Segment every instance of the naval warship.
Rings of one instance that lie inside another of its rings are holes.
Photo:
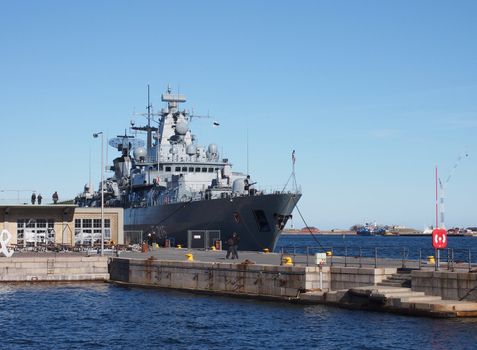
[[[266,249],[273,250],[280,233],[284,228],[301,196],[301,192],[297,188],[267,192],[259,189],[250,179],[248,174],[233,171],[228,159],[220,157],[217,145],[212,143],[206,147],[198,144],[197,138],[188,127],[195,116],[186,109],[180,110],[179,105],[187,101],[184,95],[173,94],[170,89],[160,96],[165,105],[158,114],[153,112],[148,90],[147,124],[143,126],[137,126],[131,120],[131,136],[126,133],[109,140],[109,145],[120,151],[120,156],[114,159],[110,170],[115,173],[99,185],[99,190],[94,192],[88,184],[76,199],[78,206],[101,206],[101,190],[103,194],[105,207],[124,207],[124,231],[142,231],[143,237],[153,232],[160,244],[180,245],[195,248],[207,248],[225,241],[234,231],[240,235],[239,249],[256,251]],[[139,137],[147,134],[146,141]]]

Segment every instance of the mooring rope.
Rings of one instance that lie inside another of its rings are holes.
[[[315,241],[320,247],[325,253],[326,251],[326,250],[315,236],[306,222],[298,207],[298,205],[296,205],[296,208],[302,220],[312,237]]]

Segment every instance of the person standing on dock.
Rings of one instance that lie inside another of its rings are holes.
[[[38,205],[41,205],[42,199],[41,193],[39,193],[37,199],[38,201]]]
[[[59,197],[57,192],[56,190],[52,196],[52,199],[54,204],[57,204]]]
[[[232,254],[234,241],[233,236],[232,236],[228,238],[227,242],[226,242],[228,247],[226,257],[226,259],[229,259],[230,256],[232,256],[232,260],[234,255],[233,252]]]
[[[232,259],[238,259],[238,246],[240,239],[239,235],[235,232],[233,234],[233,238],[234,242],[232,250]]]
[[[228,249],[226,257],[227,260],[231,254],[231,259],[238,259],[238,251],[237,253],[238,248],[238,244],[240,239],[236,232],[234,232],[232,236],[227,240],[228,248]]]
[[[36,201],[36,195],[34,191],[31,196],[31,204],[34,205]]]

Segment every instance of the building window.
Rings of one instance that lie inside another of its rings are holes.
[[[193,171],[194,173],[194,168],[193,167],[189,167],[188,171],[192,173]]]
[[[207,168],[203,167],[205,168],[202,168],[202,172],[207,172]]]
[[[175,167],[175,171],[178,172],[180,172],[181,171],[181,167]]]
[[[214,168],[208,168],[208,172],[211,173],[213,173],[214,172]]]
[[[170,166],[166,166],[165,171],[167,172],[171,172],[171,167]]]
[[[92,245],[101,241],[101,219],[75,219],[75,244],[84,245]],[[111,224],[110,219],[104,218],[104,240],[106,241],[111,239]]]
[[[200,172],[200,168],[198,167],[196,167],[195,170],[195,172]]]
[[[56,234],[54,228],[54,219],[40,219],[31,218],[27,219],[17,219],[17,245],[25,247],[35,247],[41,245],[55,244],[56,240]]]

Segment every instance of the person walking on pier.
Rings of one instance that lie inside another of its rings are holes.
[[[31,204],[34,205],[36,201],[36,195],[34,191],[31,196]]]
[[[52,196],[52,199],[54,204],[57,204],[59,197],[57,192],[56,190]]]
[[[238,259],[238,246],[240,239],[239,235],[238,234],[234,232],[233,236],[234,242],[232,250],[232,259]]]
[[[234,232],[232,236],[227,240],[228,248],[228,249],[226,257],[227,260],[231,254],[231,259],[238,259],[238,254],[237,250],[238,248],[238,244],[240,239],[236,232]]]
[[[226,243],[227,243],[228,248],[227,249],[226,259],[230,259],[228,258],[232,255],[233,256],[232,252],[233,242],[233,238],[232,236],[228,238]]]

